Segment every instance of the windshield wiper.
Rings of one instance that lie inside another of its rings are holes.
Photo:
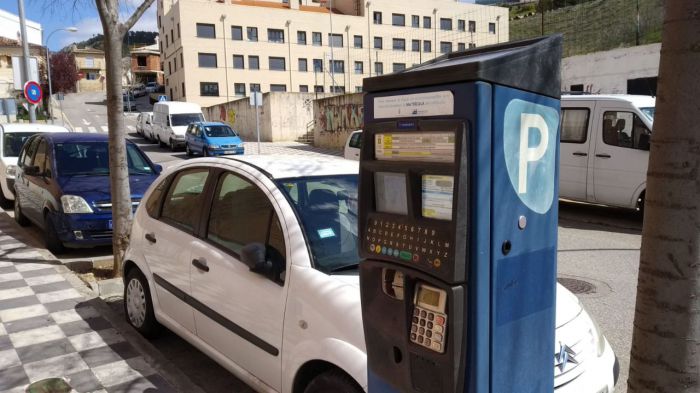
[[[330,273],[336,273],[344,271],[353,270],[359,268],[359,263],[351,263],[353,264],[343,265],[330,270]]]

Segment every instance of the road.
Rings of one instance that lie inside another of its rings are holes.
[[[616,392],[626,392],[626,381],[628,372],[641,237],[641,220],[634,212],[575,203],[561,202],[560,207],[558,246],[558,274],[560,282],[576,293],[587,310],[600,325],[620,360],[620,379],[616,387]],[[181,369],[206,391],[240,391],[244,385],[175,335],[169,335],[156,343],[168,357],[181,362]],[[98,130],[107,125],[104,95],[97,93],[66,95],[64,110],[72,125],[83,124],[81,131]],[[167,166],[186,158],[183,152],[174,153],[145,142],[131,131],[129,138],[141,146],[153,161]],[[318,154],[300,145],[283,146],[272,144],[264,144],[264,153],[293,152],[299,154]],[[111,250],[107,249],[73,251],[60,257],[66,259],[77,259],[109,256]],[[42,235],[40,231],[30,227],[29,232],[39,243]],[[149,110],[146,96],[137,103],[140,110]],[[127,115],[127,127],[134,125],[136,115]],[[202,367],[193,367],[197,364],[207,365]]]

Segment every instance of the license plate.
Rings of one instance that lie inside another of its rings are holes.
[[[224,154],[235,154],[235,150],[226,150],[225,149]]]
[[[109,220],[108,223],[108,229],[111,230],[113,229],[113,224],[112,220]]]

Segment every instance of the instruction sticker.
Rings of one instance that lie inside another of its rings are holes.
[[[451,91],[440,91],[438,92],[422,93],[381,97],[374,97],[374,119],[389,118],[454,115],[454,98]]]
[[[336,236],[332,228],[324,228],[326,229],[321,229],[317,230],[318,236],[322,239],[323,239]]]
[[[454,187],[454,176],[426,175],[422,175],[422,213],[423,217],[444,220],[452,220],[453,193]]]
[[[401,133],[385,133],[375,134],[375,156],[377,160],[403,160],[437,162],[454,162],[455,150],[455,134],[452,132],[435,132],[425,133],[403,132]]]

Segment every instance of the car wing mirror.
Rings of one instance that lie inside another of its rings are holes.
[[[23,172],[24,170],[24,174],[30,176],[35,176],[39,175],[40,171],[40,168],[37,166],[25,166]]]
[[[265,255],[266,251],[265,246],[261,243],[249,243],[242,248],[240,252],[241,260],[244,264],[248,266],[251,271],[258,273],[262,273],[264,269],[265,261]]]
[[[158,164],[154,164],[153,166],[156,174],[160,174],[161,173],[163,169],[162,165]]]
[[[240,258],[243,263],[249,267],[250,271],[260,274],[278,284],[283,285],[284,279],[283,279],[285,267],[284,257],[280,255],[274,248],[266,246],[261,243],[251,243],[244,246],[240,252]]]

